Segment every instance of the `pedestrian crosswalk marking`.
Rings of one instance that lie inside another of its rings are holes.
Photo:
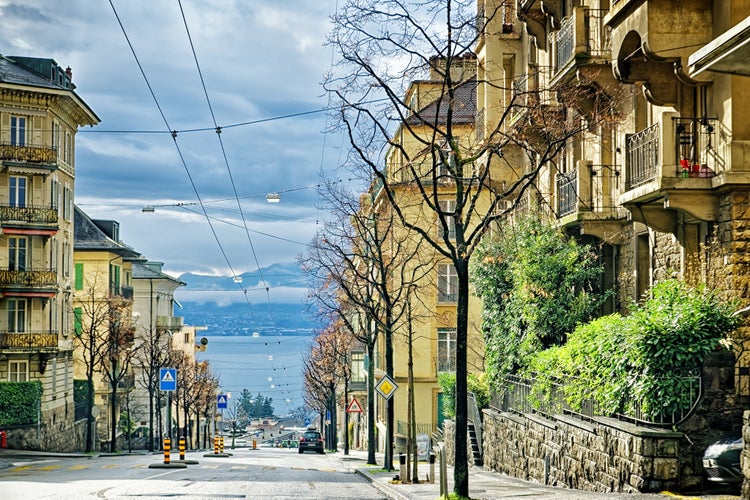
[[[164,375],[162,379],[162,381],[167,382],[174,382],[175,380],[172,376],[171,371],[167,370],[166,370]]]

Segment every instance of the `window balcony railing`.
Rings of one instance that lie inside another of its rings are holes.
[[[0,222],[5,223],[13,222],[33,224],[58,224],[58,210],[54,207],[49,207],[29,205],[25,206],[16,206],[4,204],[0,206]]]
[[[55,150],[50,147],[30,145],[18,145],[3,143],[0,146],[0,160],[14,161],[34,163],[45,164],[56,164],[57,160],[57,155]]]
[[[562,68],[577,55],[586,54],[591,57],[608,58],[611,50],[611,44],[610,33],[604,23],[604,18],[608,11],[596,9],[590,9],[581,7],[574,9],[573,15],[563,18],[560,29],[554,34],[556,62],[556,71]],[[579,22],[582,15],[584,22]]]
[[[19,286],[33,288],[47,288],[57,286],[57,272],[52,270],[44,270],[26,269],[22,270],[10,268],[0,268],[0,287],[8,287]]]
[[[0,331],[0,349],[17,350],[31,350],[57,348],[58,344],[58,334],[54,331],[13,332],[5,331]]]
[[[120,287],[111,286],[110,291],[110,297],[118,297],[127,300],[133,300],[133,287],[124,286]]]
[[[660,128],[657,123],[626,138],[626,189],[632,189],[656,179],[659,172],[660,158]]]
[[[578,173],[577,168],[571,171],[564,173],[559,173],[556,180],[557,204],[557,217],[559,218],[572,213],[576,210],[578,196],[577,191]]]
[[[684,117],[674,117],[673,122],[675,137],[675,157],[678,161],[676,168],[676,175],[683,177],[712,177],[718,172],[726,171],[726,159],[730,157],[728,134],[721,128],[721,124],[716,119]]]
[[[173,330],[180,330],[183,326],[183,317],[177,316],[156,316],[156,327]]]

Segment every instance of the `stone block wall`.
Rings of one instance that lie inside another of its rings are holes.
[[[34,425],[26,426],[14,426],[13,428],[3,429],[6,433],[7,439],[7,447],[11,449],[26,450],[41,450],[47,452],[82,452],[85,448],[85,435],[86,421],[77,421],[72,425],[57,424],[52,426],[43,424],[38,427]]]
[[[675,488],[679,481],[679,464],[678,455],[683,434],[679,432],[646,428],[608,418],[597,418],[590,422],[563,415],[550,420],[533,414],[522,416],[489,410],[484,410],[484,463],[486,468],[524,479],[554,486],[601,492],[623,492],[628,493],[658,491]]]

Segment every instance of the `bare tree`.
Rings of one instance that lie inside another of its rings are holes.
[[[456,393],[454,491],[458,496],[468,497],[467,411],[469,262],[483,235],[528,195],[543,168],[555,170],[556,160],[569,139],[598,121],[608,120],[609,102],[604,94],[591,98],[592,88],[578,82],[578,90],[544,88],[540,85],[516,85],[505,79],[479,79],[473,50],[485,33],[480,27],[490,25],[504,2],[495,2],[496,10],[485,9],[477,23],[476,0],[451,0],[436,2],[389,0],[347,0],[333,19],[334,26],[328,40],[341,56],[323,86],[340,105],[338,119],[350,141],[349,168],[368,170],[376,181],[371,193],[391,207],[402,226],[415,233],[454,268],[457,280],[456,333]],[[477,88],[511,97],[481,123],[481,135],[477,129]],[[584,111],[569,113],[583,102],[595,104]],[[436,219],[443,231],[433,231]],[[538,73],[528,76],[538,82]]]
[[[330,208],[330,217],[323,229],[309,245],[307,253],[301,260],[301,266],[311,276],[310,299],[318,306],[320,313],[337,322],[365,347],[369,361],[368,384],[368,463],[375,463],[374,354],[379,331],[383,333],[385,342],[386,374],[393,379],[393,334],[404,321],[408,296],[413,289],[411,285],[428,275],[434,266],[431,255],[422,255],[421,239],[414,239],[414,234],[395,225],[395,214],[386,206],[372,207],[372,199],[354,195],[334,184],[327,185],[323,193]],[[386,402],[387,421],[386,428],[385,469],[392,470],[393,464],[394,411],[392,399]]]
[[[134,365],[139,375],[137,382],[148,392],[149,402],[149,443],[148,447],[149,451],[154,451],[154,428],[161,429],[160,409],[162,396],[159,391],[160,381],[160,369],[164,367],[171,367],[173,363],[170,345],[171,334],[169,330],[150,325],[139,338],[140,346],[135,356]],[[155,424],[155,415],[157,420]]]
[[[110,389],[110,451],[115,453],[117,442],[117,431],[119,420],[118,387],[122,384],[129,388],[133,386],[131,366],[138,348],[134,343],[134,326],[132,322],[132,300],[116,295],[112,295],[105,301],[101,302],[101,306],[106,309],[107,317],[106,325],[108,330],[105,343],[101,352],[101,360],[100,365],[102,374]]]

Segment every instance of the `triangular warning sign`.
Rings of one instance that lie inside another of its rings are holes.
[[[218,399],[218,403],[226,403],[226,398],[222,395],[220,395]]]
[[[346,410],[349,413],[361,413],[363,412],[362,408],[360,404],[356,399],[357,398],[352,398],[352,400],[349,404]]]
[[[162,377],[162,381],[167,382],[173,382],[175,381],[172,375],[171,371],[167,370],[164,372],[164,376]]]

